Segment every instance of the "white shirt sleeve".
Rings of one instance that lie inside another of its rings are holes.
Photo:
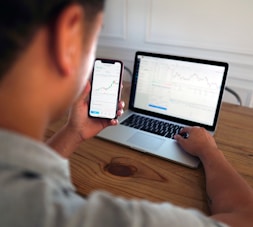
[[[190,227],[225,227],[226,225],[209,218],[196,210],[190,209],[184,209],[173,205],[169,203],[153,203],[142,200],[127,200],[114,197],[106,193],[100,192],[95,192],[87,199],[84,222],[84,226],[95,227],[103,226],[120,227],[166,227],[170,226],[177,227],[185,226]]]

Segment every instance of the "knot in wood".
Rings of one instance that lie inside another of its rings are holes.
[[[105,166],[105,170],[107,171],[111,174],[117,176],[126,177],[133,176],[137,170],[137,168],[135,166],[122,164],[123,163],[110,163]]]

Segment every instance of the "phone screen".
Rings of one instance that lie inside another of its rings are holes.
[[[103,118],[112,119],[116,118],[117,107],[120,96],[121,84],[121,78],[123,65],[122,62],[115,60],[100,59],[96,59],[94,64],[91,85],[91,93],[89,107],[89,116]]]

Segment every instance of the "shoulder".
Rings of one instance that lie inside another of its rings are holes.
[[[67,226],[68,220],[71,221],[76,213],[84,207],[85,200],[78,196],[73,189],[67,184],[53,183],[53,179],[49,179],[42,175],[32,172],[8,167],[6,168],[0,168],[0,186],[1,184],[0,193],[0,226],[17,226],[21,227],[36,226],[50,226],[45,223],[54,223],[58,226]]]

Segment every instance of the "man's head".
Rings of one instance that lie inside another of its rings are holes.
[[[46,25],[51,26],[53,32],[55,22],[57,18],[66,7],[74,3],[79,4],[85,8],[85,20],[92,22],[97,15],[104,7],[104,0],[9,0],[0,2],[0,73],[0,80],[22,51],[28,46],[37,30],[42,26]]]
[[[21,124],[27,122],[31,122],[30,125],[43,121],[44,127],[61,114],[68,108],[83,89],[87,81],[91,71],[95,53],[98,36],[102,23],[104,0],[8,0],[0,3],[0,109],[3,110],[0,114],[0,127],[17,128],[22,128]],[[18,127],[14,124],[20,124]]]

